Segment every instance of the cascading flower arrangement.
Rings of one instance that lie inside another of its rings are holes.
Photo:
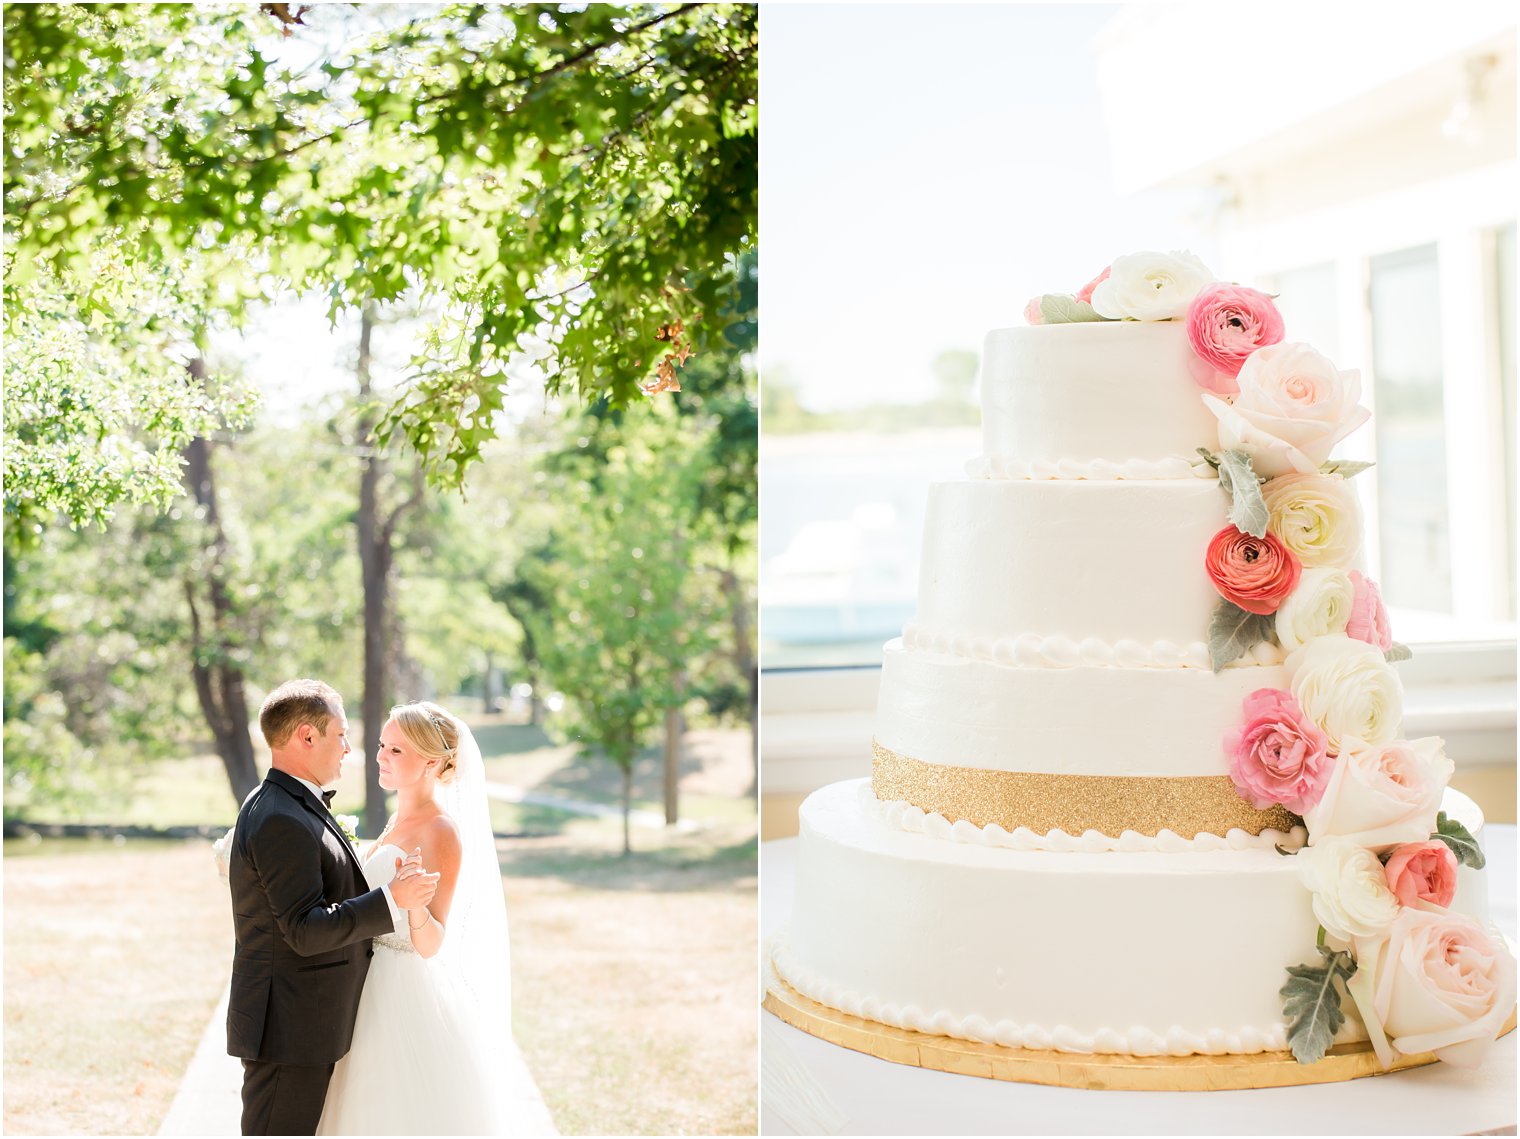
[[[1204,550],[1204,568],[1220,596],[1208,630],[1210,658],[1216,672],[1267,642],[1283,651],[1290,687],[1257,689],[1244,700],[1241,723],[1222,741],[1237,792],[1259,810],[1281,805],[1304,819],[1308,843],[1295,856],[1319,926],[1319,964],[1293,966],[1281,991],[1291,1050],[1303,1064],[1320,1060],[1345,1021],[1341,994],[1350,994],[1382,1066],[1427,1050],[1457,1066],[1475,1066],[1503,1028],[1516,1003],[1516,962],[1504,941],[1470,918],[1451,911],[1461,864],[1482,868],[1483,851],[1466,828],[1439,810],[1453,767],[1440,738],[1401,739],[1402,688],[1390,663],[1410,657],[1408,649],[1394,641],[1379,588],[1354,567],[1362,539],[1361,512],[1348,480],[1371,464],[1330,460],[1333,447],[1368,420],[1357,370],[1344,370],[1306,344],[1284,342],[1285,328],[1271,295],[1218,280],[1193,254],[1148,252],[1121,256],[1077,294],[1038,296],[1024,310],[1029,324],[1132,320],[1184,322],[1192,356],[1190,371],[1219,427],[1219,451],[1199,450],[1231,501],[1229,521]]]

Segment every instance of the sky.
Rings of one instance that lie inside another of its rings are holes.
[[[1025,301],[1042,292],[1075,291],[1120,252],[1188,247],[1208,261],[1216,252],[1204,220],[1206,203],[1197,192],[1149,192],[1120,200],[1112,189],[1107,138],[1095,78],[1093,39],[1118,10],[1118,5],[1021,4],[1017,5],[781,5],[762,8],[761,129],[761,376],[796,383],[803,403],[815,410],[924,399],[933,393],[932,361],[943,349],[979,349],[988,330],[1020,323]]]

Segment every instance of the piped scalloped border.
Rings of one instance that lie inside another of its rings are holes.
[[[1161,640],[1148,644],[1125,639],[1110,643],[1094,636],[1078,640],[1065,636],[1028,633],[1009,638],[976,637],[925,628],[921,623],[911,621],[905,625],[901,639],[905,650],[935,652],[1014,667],[1070,668],[1079,667],[1164,668],[1195,668],[1212,670],[1208,646],[1202,641],[1184,644]],[[1281,647],[1264,641],[1226,668],[1281,664],[1285,657]]]
[[[1089,1035],[1067,1026],[1048,1027],[1005,1020],[991,1021],[982,1016],[927,1010],[912,1004],[894,1004],[821,978],[798,962],[783,934],[772,942],[770,960],[778,975],[803,996],[856,1017],[902,1029],[1002,1046],[1086,1054],[1123,1054],[1137,1056],[1242,1055],[1286,1049],[1286,1032],[1280,1023],[1265,1027],[1249,1026],[1234,1030],[1212,1029],[1201,1035],[1172,1025],[1162,1032],[1138,1025],[1123,1029],[1105,1028]]]
[[[1152,837],[1128,829],[1116,838],[1093,829],[1076,836],[1059,829],[1043,834],[1022,826],[1010,831],[995,823],[980,826],[966,819],[951,821],[941,814],[927,811],[905,800],[877,801],[868,784],[862,784],[862,798],[866,811],[887,826],[939,839],[974,845],[1029,851],[1097,853],[1112,852],[1144,852],[1181,853],[1226,850],[1270,850],[1279,846],[1291,852],[1303,848],[1308,834],[1302,825],[1285,832],[1271,827],[1256,834],[1234,827],[1223,836],[1204,832],[1190,839],[1165,828]]]
[[[1021,460],[1010,457],[984,454],[968,461],[965,470],[968,478],[986,480],[1090,480],[1094,481],[1157,480],[1166,481],[1218,477],[1205,464],[1201,472],[1193,461],[1179,456],[1156,460],[1131,459],[1117,462],[1103,459]]]

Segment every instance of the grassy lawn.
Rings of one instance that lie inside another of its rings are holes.
[[[683,778],[683,812],[704,824],[692,832],[635,827],[633,857],[620,858],[621,821],[585,817],[525,804],[492,804],[499,831],[526,835],[499,844],[513,934],[514,1032],[562,1133],[750,1133],[757,1126],[757,988],[756,835],[746,736],[716,733],[710,752]],[[208,842],[15,841],[5,843],[4,1132],[19,1134],[148,1134],[157,1130],[230,971],[231,930],[225,884],[214,873]],[[124,804],[100,821],[149,823],[217,821],[167,813],[203,811],[217,792],[232,806],[216,761],[186,760],[175,780],[135,807]],[[589,798],[568,751],[538,742],[521,726],[499,737],[493,764],[519,764],[500,780]]]
[[[230,972],[231,920],[225,885],[215,871],[206,841],[113,843],[81,840],[6,841],[4,853],[4,1131],[8,1134],[150,1134],[156,1132]]]
[[[695,833],[634,832],[635,855],[621,859],[619,824],[577,818],[555,837],[508,840],[501,844],[513,943],[514,1024],[516,1036],[559,1129],[566,1134],[754,1134],[757,1124],[757,968],[756,827],[711,827]]]

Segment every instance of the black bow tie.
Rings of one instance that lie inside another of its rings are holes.
[[[330,808],[331,803],[337,792],[336,788],[335,789],[323,790],[321,794],[324,804]]]

